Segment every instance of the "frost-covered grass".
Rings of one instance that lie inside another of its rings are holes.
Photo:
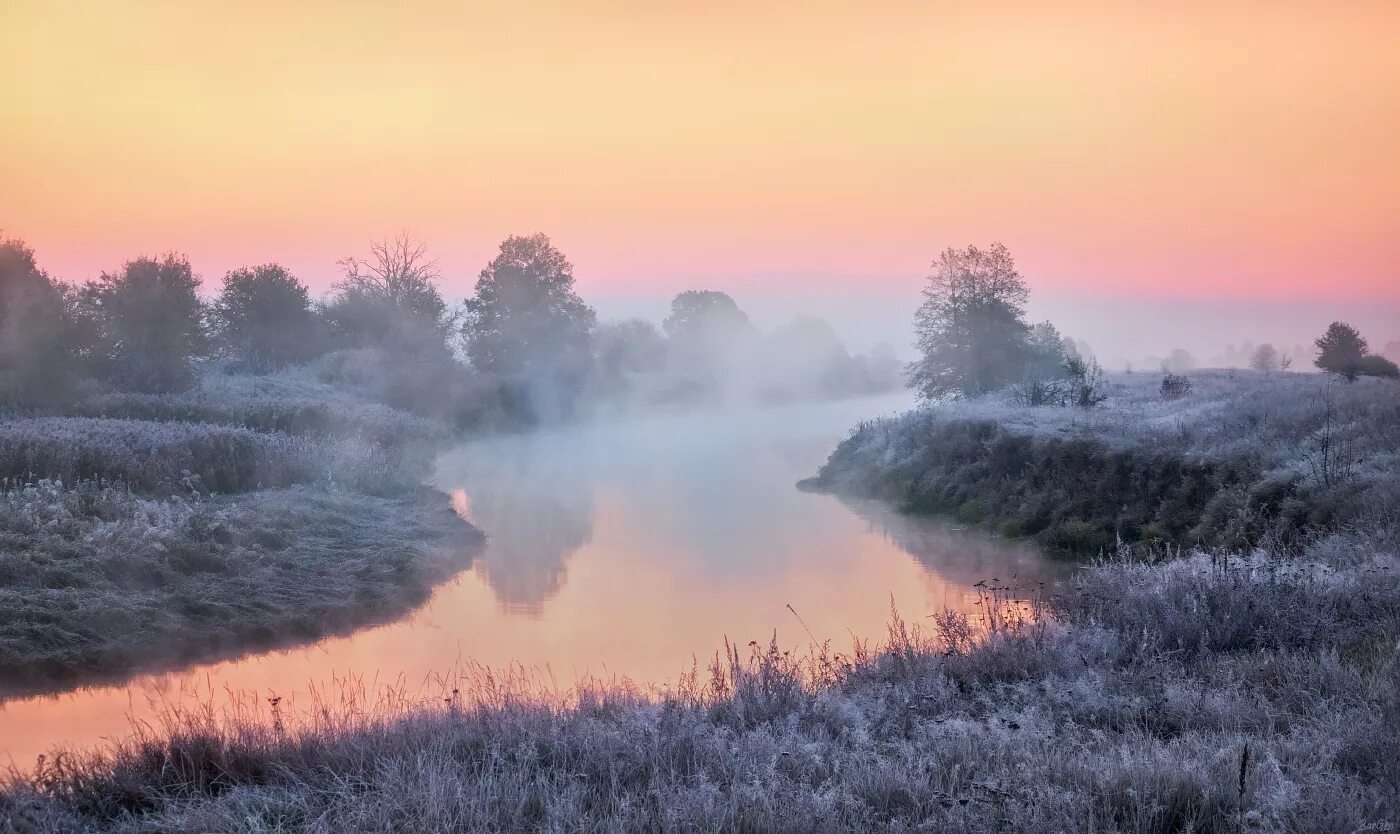
[[[447,496],[421,487],[442,427],[320,381],[312,368],[293,369],[268,376],[233,376],[207,367],[196,389],[177,395],[91,394],[69,410],[92,416],[0,414],[0,699],[11,693],[125,676],[137,671],[314,638],[402,614],[427,596],[430,586],[466,566],[477,533],[450,511]]]
[[[381,492],[418,481],[399,466],[404,459],[373,444],[355,440],[323,440],[214,424],[72,417],[0,418],[0,477],[11,484],[47,480],[75,483],[82,480],[119,482],[136,491],[165,494],[210,491],[228,493],[325,481]]]
[[[949,403],[859,425],[807,486],[892,501],[908,510],[951,513],[968,523],[986,523],[1009,535],[1034,535],[1054,551],[1090,557],[1122,541],[1168,542],[1241,549],[1292,546],[1319,532],[1400,506],[1400,386],[1389,380],[1364,379],[1350,385],[1316,375],[1220,371],[1195,374],[1192,393],[1173,400],[1161,396],[1159,375],[1119,374],[1108,381],[1108,400],[1094,409],[1020,406],[1011,391]]]
[[[430,586],[466,566],[478,535],[453,514],[444,495],[428,490],[409,490],[389,499],[337,488],[297,486],[232,497],[186,496],[154,500],[115,486],[39,482],[0,492],[0,695],[104,678],[287,643],[304,641],[401,614],[426,598]]]
[[[1175,400],[1162,397],[1161,373],[1117,373],[1106,376],[1106,401],[1091,409],[1018,405],[1011,389],[912,412],[899,419],[912,430],[927,421],[992,420],[1009,432],[1037,437],[1086,438],[1117,448],[1152,448],[1189,456],[1220,460],[1249,457],[1312,475],[1305,456],[1313,445],[1331,399],[1338,433],[1353,435],[1362,473],[1392,471],[1400,466],[1400,384],[1382,378],[1363,378],[1348,384],[1330,375],[1303,373],[1262,373],[1240,370],[1210,370],[1191,373],[1192,392]]]
[[[445,428],[429,420],[371,400],[343,387],[320,380],[316,367],[296,367],[266,375],[230,374],[212,366],[201,373],[198,385],[189,391],[175,394],[147,394],[113,391],[91,393],[65,410],[68,415],[223,424],[265,432],[354,439],[394,448],[441,439]]]
[[[170,713],[166,724],[96,753],[55,756],[31,774],[14,774],[0,792],[0,818],[17,831],[338,831],[759,832],[874,831],[1005,832],[1354,832],[1394,821],[1400,806],[1400,563],[1388,544],[1337,535],[1296,560],[1184,558],[1165,566],[1110,563],[1084,570],[1077,588],[1053,603],[1056,619],[1009,619],[989,637],[958,615],[938,615],[927,630],[894,621],[884,647],[838,655],[823,647],[804,657],[763,646],[727,650],[710,668],[659,694],[622,684],[586,684],[568,698],[481,673],[443,682],[443,692],[328,703],[297,717],[257,702],[234,714],[196,709]]]

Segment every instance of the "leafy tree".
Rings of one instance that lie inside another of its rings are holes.
[[[441,277],[436,263],[427,256],[426,244],[405,233],[399,237],[371,243],[369,258],[347,258],[339,261],[345,276],[337,284],[330,300],[323,306],[322,315],[333,339],[341,345],[353,347],[380,347],[411,353],[448,354],[447,337],[453,323],[436,283]]]
[[[1282,369],[1282,360],[1278,351],[1271,343],[1262,343],[1255,349],[1250,359],[1250,368],[1265,373],[1270,373]]]
[[[1367,342],[1354,327],[1339,321],[1334,321],[1329,326],[1325,333],[1314,342],[1318,352],[1315,364],[1318,368],[1340,374],[1349,381],[1354,381],[1360,373],[1360,364],[1368,349]]]
[[[284,268],[274,263],[234,270],[225,275],[222,293],[211,305],[210,320],[214,338],[219,347],[254,371],[263,372],[307,359],[313,352],[315,324],[307,288]]]
[[[704,341],[744,334],[756,333],[748,317],[727,293],[711,290],[689,290],[677,294],[671,302],[669,315],[663,322],[663,330],[669,338],[679,341]]]
[[[670,360],[675,370],[703,388],[713,390],[732,380],[733,372],[738,361],[751,359],[760,336],[748,317],[727,293],[711,290],[689,290],[677,294],[671,302],[670,313],[662,325],[670,344]]]
[[[523,374],[541,371],[581,373],[588,363],[596,314],[576,293],[572,266],[545,234],[509,237],[501,244],[499,254],[480,272],[473,297],[466,301],[467,318],[463,327],[469,360],[480,370],[500,374]]]
[[[630,373],[662,371],[666,360],[666,343],[657,327],[645,319],[630,319],[623,321],[598,325],[594,339],[595,351],[600,372],[607,378],[616,380]]]
[[[955,393],[970,395],[991,391],[1018,379],[1024,366],[1026,337],[1029,329],[1023,319],[1028,290],[1008,249],[999,242],[984,250],[973,246],[963,250],[949,248],[934,262],[915,321],[917,345],[923,356],[909,367],[909,383],[924,400],[933,400]]]
[[[185,256],[171,253],[159,260],[145,257],[127,262],[119,273],[105,273],[82,288],[79,303],[94,332],[95,342],[92,358],[98,372],[118,385],[145,392],[165,392],[185,389],[194,382],[192,360],[203,353],[206,345],[203,308],[197,294],[199,282]]]
[[[1049,321],[1044,321],[1031,326],[1026,341],[1026,375],[1031,378],[1049,379],[1065,376],[1066,361],[1080,355],[1072,339],[1062,336],[1056,327]]]
[[[1180,348],[1172,349],[1168,356],[1162,363],[1162,369],[1166,372],[1181,374],[1194,370],[1197,366],[1197,360],[1190,352]]]
[[[0,239],[0,405],[50,405],[64,398],[76,375],[76,359],[72,342],[74,331],[65,290],[38,267],[32,250],[18,239]]]
[[[1355,367],[1356,373],[1360,375],[1393,378],[1400,378],[1400,366],[1383,356],[1374,354],[1367,354],[1358,361]]]

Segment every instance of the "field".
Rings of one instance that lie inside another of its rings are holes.
[[[468,565],[482,537],[451,511],[447,496],[419,486],[445,428],[317,380],[311,367],[268,376],[229,376],[210,368],[193,391],[175,396],[93,392],[58,417],[13,415],[0,420],[0,697],[88,683],[317,638],[401,615],[424,600],[432,586]]]
[[[1301,546],[1318,532],[1391,511],[1400,500],[1400,385],[1374,378],[1347,385],[1317,375],[1216,371],[1196,375],[1192,392],[1175,399],[1161,396],[1158,374],[1121,374],[1109,378],[1106,401],[1093,409],[1026,406],[1009,391],[861,424],[804,488],[887,500],[909,511],[946,513],[1010,536],[1032,536],[1053,552],[1088,559],[1122,543],[1279,550]]]

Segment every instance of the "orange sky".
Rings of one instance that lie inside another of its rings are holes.
[[[669,292],[701,284],[759,292],[818,286],[912,298],[932,256],[944,246],[1003,239],[1038,292],[1228,298],[1400,300],[1400,153],[1400,4],[1124,4],[1084,6],[888,3],[732,4],[568,3],[555,6],[355,3],[0,2],[0,228],[29,240],[52,273],[80,280],[138,253],[183,249],[208,280],[243,263],[282,260],[319,288],[334,278],[334,259],[359,251],[367,238],[406,228],[428,238],[458,294],[506,234],[547,231],[573,259],[586,297]]]

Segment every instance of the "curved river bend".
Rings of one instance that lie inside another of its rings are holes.
[[[958,530],[939,520],[903,518],[873,505],[850,505],[794,489],[795,481],[813,474],[836,443],[859,421],[910,406],[904,396],[638,419],[466,443],[440,458],[435,480],[463,515],[485,530],[489,541],[470,569],[439,588],[426,605],[400,621],[307,646],[137,678],[126,684],[0,702],[0,761],[24,768],[56,746],[85,747],[132,732],[133,722],[150,724],[170,706],[248,704],[278,697],[290,709],[341,688],[365,693],[388,687],[421,691],[467,660],[491,668],[520,667],[565,686],[585,676],[665,683],[712,656],[726,638],[739,644],[776,637],[785,648],[806,649],[813,635],[845,650],[854,635],[877,642],[885,633],[891,602],[910,620],[944,607],[976,614],[974,583],[995,578],[1030,589],[1065,575],[1066,567],[1042,559],[1031,547]]]

